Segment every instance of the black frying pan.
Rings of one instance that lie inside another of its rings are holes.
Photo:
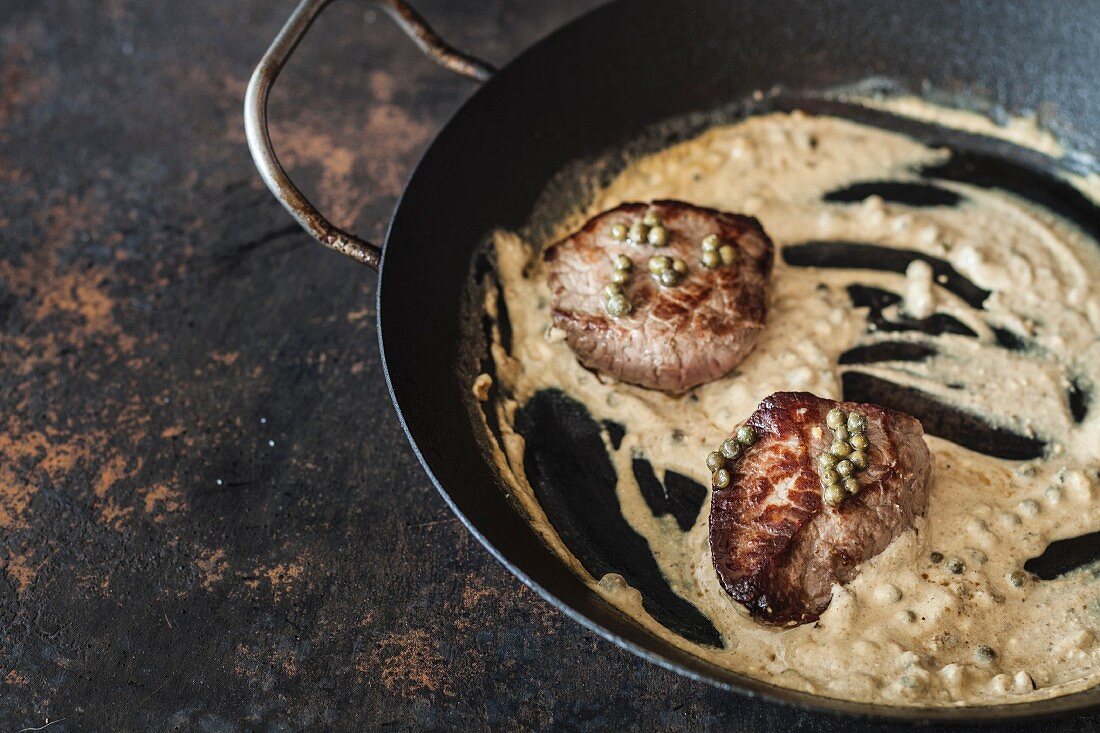
[[[446,46],[402,0],[382,4],[437,62],[485,83],[439,133],[409,181],[381,249],[331,225],[290,182],[274,155],[266,129],[266,101],[270,86],[305,31],[329,0],[303,0],[256,70],[246,95],[245,118],[250,147],[265,181],[291,214],[319,241],[379,271],[378,328],[387,382],[409,440],[444,499],[477,538],[510,570],[566,614],[630,651],[676,672],[731,690],[818,709],[907,719],[970,721],[1017,720],[1082,711],[1100,706],[1100,689],[1025,705],[920,710],[850,703],[783,689],[712,666],[657,639],[616,612],[589,589],[542,544],[505,498],[500,479],[485,458],[468,410],[469,334],[459,316],[473,259],[487,233],[499,226],[522,228],[548,182],[571,161],[595,157],[655,133],[657,123],[723,107],[765,89],[770,104],[836,110],[811,92],[877,77],[890,88],[935,94],[997,113],[1035,110],[1081,153],[1075,164],[1085,166],[1100,147],[1094,128],[1100,117],[1100,8],[1091,3],[1063,2],[812,0],[785,3],[709,0],[674,2],[620,0],[602,7],[550,35],[499,72]],[[1065,164],[1022,153],[1001,142],[929,130],[896,120],[906,131],[988,156],[1016,159],[1035,170]]]

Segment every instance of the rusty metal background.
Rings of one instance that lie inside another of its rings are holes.
[[[137,0],[6,0],[0,7],[0,417],[0,724],[10,731],[266,730],[851,730],[850,722],[735,697],[645,663],[569,621],[499,566],[457,522],[424,476],[391,409],[374,334],[374,277],[315,246],[267,192],[246,151],[240,102],[253,66],[296,3],[291,0],[144,2]],[[441,73],[369,7],[345,1],[320,18],[272,95],[273,141],[309,196],[338,225],[378,242],[407,172],[470,86]],[[493,0],[474,4],[425,0],[417,6],[455,44],[501,62],[596,2]],[[1086,716],[1043,725],[1049,731],[1100,731],[1100,717]]]

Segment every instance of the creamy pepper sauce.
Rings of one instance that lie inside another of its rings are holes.
[[[1096,243],[1073,225],[1008,192],[946,181],[935,182],[963,197],[957,206],[913,207],[872,197],[857,203],[827,203],[822,195],[864,180],[916,180],[914,168],[944,161],[950,153],[875,127],[796,112],[770,114],[711,129],[695,138],[633,162],[554,234],[564,236],[590,216],[623,202],[670,198],[758,217],[778,247],[767,327],[757,347],[733,373],[679,398],[600,378],[581,367],[550,319],[549,294],[538,254],[552,240],[532,242],[502,230],[493,237],[501,295],[490,291],[484,306],[492,317],[505,299],[512,328],[510,352],[497,339],[490,349],[501,398],[488,400],[489,374],[475,379],[474,391],[502,428],[494,455],[518,503],[546,542],[602,596],[650,630],[706,660],[780,686],[848,700],[919,706],[1014,703],[1066,694],[1100,683],[1100,575],[1088,567],[1049,581],[1012,582],[1012,575],[1053,541],[1100,530],[1100,408],[1076,423],[1066,399],[1069,380],[1100,386],[1100,259]],[[937,353],[924,361],[867,363],[857,369],[900,385],[917,388],[1001,428],[1046,442],[1044,457],[1026,461],[997,459],[929,435],[936,479],[927,514],[841,588],[818,622],[785,630],[759,624],[721,590],[711,563],[708,542],[709,498],[689,531],[650,510],[630,469],[633,457],[648,458],[659,478],[670,469],[710,486],[704,456],[769,393],[800,389],[841,399],[841,352],[885,340],[931,345]],[[543,389],[559,389],[585,405],[594,418],[626,426],[621,446],[604,441],[617,473],[616,495],[630,526],[643,537],[673,591],[697,607],[721,633],[724,649],[693,644],[660,625],[643,607],[641,595],[616,574],[591,578],[548,522],[524,473],[524,440],[514,429],[515,410]],[[787,266],[781,248],[810,240],[850,240],[921,252],[946,261],[989,295],[982,308],[972,307],[938,283],[922,262],[905,273]],[[884,316],[950,314],[978,336],[869,330],[867,309],[853,307],[846,290],[855,283],[903,295]],[[1027,349],[1010,351],[996,342],[995,327],[1026,335]]]

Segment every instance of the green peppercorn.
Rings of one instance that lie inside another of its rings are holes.
[[[742,446],[735,439],[731,438],[724,441],[720,449],[721,452],[724,457],[730,460],[736,459],[740,454],[742,450]]]
[[[683,259],[679,258],[674,258],[672,265],[673,270],[674,270],[682,276],[688,274],[688,268],[687,264]]]
[[[956,558],[949,558],[944,566],[953,574],[960,574],[965,570],[965,566],[963,562]]]
[[[867,454],[863,451],[857,450],[850,455],[848,460],[852,463],[855,468],[859,470],[865,469],[869,464],[869,460]]]
[[[611,282],[615,284],[622,285],[629,281],[630,273],[622,270],[614,270],[610,277]]]
[[[708,454],[706,459],[706,463],[709,469],[713,472],[725,466],[725,457],[719,452],[715,451]]]
[[[850,476],[854,473],[855,468],[849,460],[839,460],[835,467],[836,472],[842,477],[846,478]]]
[[[655,255],[650,257],[647,264],[648,268],[651,273],[658,274],[670,268],[671,266],[671,259],[662,255]]]
[[[977,647],[975,654],[979,661],[988,664],[994,662],[998,656],[995,650],[990,647],[983,645]]]
[[[632,306],[628,299],[622,294],[612,295],[607,301],[606,308],[609,314],[614,317],[620,317],[628,314],[632,311]]]
[[[613,259],[613,264],[615,269],[630,272],[633,268],[633,260],[628,256],[624,254],[617,254]]]
[[[745,446],[749,446],[755,443],[757,439],[757,434],[753,427],[749,425],[742,425],[736,432],[736,438],[738,442]]]
[[[730,245],[724,245],[719,248],[718,252],[724,265],[731,265],[735,263],[737,258],[737,251]]]
[[[662,222],[656,211],[647,211],[643,218],[643,223],[649,227],[655,227],[660,226]]]
[[[834,441],[829,450],[830,453],[838,458],[845,458],[849,456],[851,452],[851,448],[847,443],[840,441]]]
[[[865,431],[867,424],[866,417],[859,413],[853,412],[848,415],[847,422],[847,427],[850,432],[855,433],[860,433]]]
[[[647,237],[649,244],[657,247],[664,246],[667,242],[667,231],[663,226],[657,225],[650,229]]]
[[[659,278],[660,282],[663,286],[670,287],[677,285],[681,281],[682,277],[680,274],[673,269],[669,269],[660,273]]]
[[[1017,570],[1010,573],[1008,577],[1009,582],[1015,587],[1021,587],[1028,581],[1028,575],[1023,571]]]
[[[704,252],[718,252],[720,245],[720,241],[717,235],[711,234],[703,238],[701,245]]]
[[[859,493],[861,486],[858,480],[853,477],[845,478],[844,485],[845,491],[850,495],[854,496]]]
[[[712,475],[712,483],[715,488],[723,489],[729,486],[730,482],[730,475],[727,469],[722,468],[715,471]]]
[[[819,466],[822,468],[834,468],[839,460],[831,454],[826,452],[819,455],[818,460]]]
[[[944,557],[943,553],[936,551],[932,551],[929,556],[932,563],[937,564],[943,561]]]
[[[849,433],[847,429],[844,425],[841,425],[834,430],[834,436],[836,440],[843,441],[847,442],[849,438]]]
[[[701,258],[701,264],[708,269],[713,269],[718,267],[720,263],[720,257],[716,251],[703,251]]]
[[[867,448],[869,444],[869,442],[863,433],[856,433],[851,435],[848,442],[856,450],[861,451]]]
[[[820,470],[820,482],[823,487],[832,484],[839,484],[841,478],[838,472],[832,468],[824,468]]]
[[[623,290],[621,285],[616,283],[610,283],[604,287],[603,291],[606,297],[609,298],[613,296],[621,294]]]
[[[843,502],[846,496],[843,488],[837,483],[832,483],[824,487],[822,496],[825,503],[831,506],[838,506]]]
[[[836,430],[843,424],[846,418],[844,412],[839,408],[833,408],[826,414],[826,423],[830,429]]]
[[[645,243],[647,240],[649,229],[644,223],[639,221],[631,225],[628,234],[629,240],[636,245]]]
[[[610,234],[613,240],[620,241],[626,239],[628,233],[628,229],[626,225],[621,223],[616,223],[610,227]]]

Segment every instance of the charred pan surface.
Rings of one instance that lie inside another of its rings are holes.
[[[713,493],[709,527],[713,563],[723,588],[761,621],[778,624],[799,624],[814,620],[830,605],[833,583],[845,583],[856,576],[859,564],[878,554],[925,512],[932,482],[932,457],[924,441],[921,425],[915,418],[874,405],[827,400],[808,393],[779,392],[766,398],[747,421],[759,437],[730,468],[730,485]],[[869,465],[859,473],[860,492],[831,508],[822,501],[818,456],[829,450],[834,434],[825,424],[826,414],[835,407],[865,415]]]
[[[627,203],[591,218],[578,232],[547,249],[544,256],[549,276],[554,324],[566,333],[568,343],[584,366],[626,382],[678,394],[728,373],[752,350],[765,324],[774,246],[756,219],[672,201],[656,201],[651,204]],[[621,288],[634,309],[627,315],[613,318],[607,311],[604,290],[614,272],[612,257],[622,254],[633,260],[632,276]],[[655,212],[668,234],[666,245],[658,247],[616,240],[610,232],[617,223],[628,227]],[[684,260],[689,269],[683,280],[674,286],[662,286],[647,270],[647,261],[656,254]],[[710,269],[701,265],[701,241],[710,234],[736,249],[736,262]]]

